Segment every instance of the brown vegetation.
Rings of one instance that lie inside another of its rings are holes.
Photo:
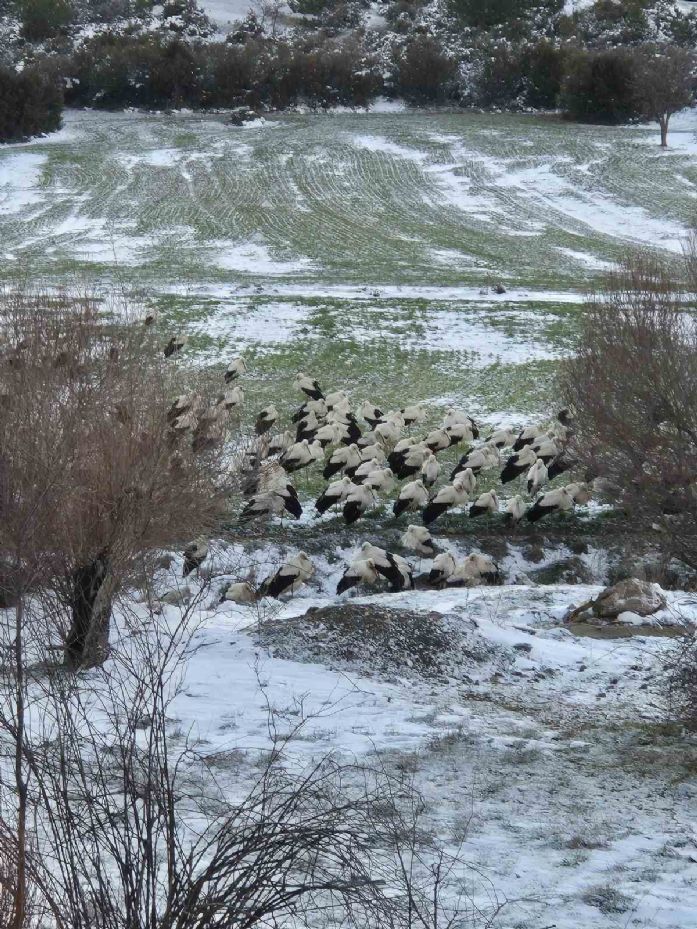
[[[689,281],[694,255],[682,264],[683,276],[651,256],[639,255],[629,260],[586,305],[577,354],[563,366],[562,385],[566,400],[576,411],[574,447],[583,465],[612,485],[635,523],[651,531],[669,556],[677,556],[692,567],[697,567],[697,488],[695,484],[695,457],[697,453],[697,332],[690,306],[684,299],[684,286],[694,291],[695,282]]]
[[[17,605],[30,596],[51,595],[63,606],[60,621],[69,665],[89,666],[102,661],[107,651],[112,600],[132,573],[158,549],[179,546],[214,527],[234,480],[225,457],[224,442],[206,443],[206,452],[196,454],[190,431],[178,431],[166,416],[174,398],[181,390],[175,361],[163,358],[159,337],[143,325],[128,325],[126,319],[105,315],[93,300],[10,295],[3,299],[0,354],[0,429],[4,438],[0,451],[0,550],[5,600]],[[211,426],[225,419],[213,405]]]

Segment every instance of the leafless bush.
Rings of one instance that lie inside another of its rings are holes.
[[[182,391],[182,375],[175,362],[162,356],[162,336],[87,299],[7,294],[0,302],[0,493],[0,547],[5,601],[19,602],[30,592],[47,591],[65,607],[57,616],[66,646],[66,661],[75,666],[88,666],[102,661],[107,653],[112,601],[127,579],[157,549],[180,545],[213,528],[230,490],[233,478],[224,443],[224,407],[211,407],[210,433],[195,432],[206,451],[197,451],[190,429],[176,430],[166,416],[174,398]],[[204,401],[197,413],[206,415]]]
[[[692,731],[697,731],[697,634],[693,630],[686,633],[677,640],[670,651],[666,666],[666,690],[670,717],[681,722]]]
[[[648,255],[633,256],[607,281],[606,286],[589,301],[585,309],[577,352],[562,368],[562,391],[576,413],[574,447],[583,464],[593,473],[603,477],[636,525],[646,527],[661,543],[667,555],[675,555],[693,568],[697,568],[697,490],[694,464],[697,451],[697,326],[684,290],[695,264],[695,251],[689,249],[681,272]]]
[[[203,926],[268,927],[322,923],[378,929],[439,929],[488,924],[492,915],[461,904],[462,890],[449,897],[465,870],[460,856],[447,854],[421,827],[422,803],[410,785],[392,779],[380,766],[370,768],[325,757],[309,764],[293,760],[291,749],[297,731],[281,735],[273,712],[269,716],[270,749],[259,759],[251,758],[243,774],[253,779],[248,790],[233,771],[215,768],[192,734],[171,735],[172,704],[181,690],[185,665],[197,643],[198,616],[195,602],[184,611],[149,617],[145,628],[137,612],[120,614],[117,638],[108,662],[92,670],[87,678],[33,664],[25,651],[24,694],[34,711],[22,719],[21,766],[27,801],[26,884],[35,891],[34,912],[55,929],[198,929]],[[16,682],[6,673],[0,689],[0,773],[14,757],[17,745]],[[0,791],[0,837],[10,837],[10,860],[21,858],[13,799]],[[36,641],[49,621],[43,605],[25,615],[27,638]],[[5,629],[5,643],[14,641],[13,629]],[[26,923],[14,921],[10,929],[22,929]]]

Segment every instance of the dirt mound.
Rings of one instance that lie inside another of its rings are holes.
[[[489,642],[477,632],[476,623],[454,614],[426,613],[369,604],[343,604],[321,608],[312,608],[302,616],[267,626],[261,633],[262,642],[276,657],[320,662],[332,668],[385,675],[417,675],[422,678],[454,678],[471,681],[470,673],[484,665],[494,663],[499,670],[509,663],[510,657],[506,650]]]

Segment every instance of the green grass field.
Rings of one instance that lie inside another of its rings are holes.
[[[676,128],[670,153],[660,153],[654,128],[580,127],[552,119],[504,115],[405,113],[285,115],[245,129],[228,127],[223,116],[79,113],[70,113],[62,133],[27,145],[0,147],[0,279],[11,284],[26,273],[33,282],[125,292],[133,302],[160,307],[163,332],[186,326],[193,336],[191,349],[214,364],[241,350],[252,360],[249,384],[255,409],[273,399],[292,405],[286,389],[297,369],[310,370],[330,386],[350,386],[357,400],[367,396],[388,406],[414,400],[459,403],[497,423],[548,408],[556,359],[572,344],[579,307],[589,286],[630,247],[648,245],[675,253],[693,216],[697,176],[691,128]],[[508,292],[498,297],[488,289],[500,281]]]

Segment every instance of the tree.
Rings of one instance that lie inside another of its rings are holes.
[[[677,46],[650,45],[642,47],[635,52],[631,85],[636,108],[642,116],[659,124],[661,136],[661,146],[666,149],[670,117],[675,113],[693,104],[697,90],[696,68],[697,60],[690,50]]]
[[[73,668],[101,664],[108,651],[112,604],[122,587],[159,549],[183,545],[214,527],[234,486],[234,469],[224,457],[225,409],[196,400],[195,433],[167,420],[172,400],[181,390],[181,372],[161,352],[162,336],[119,315],[108,315],[94,300],[17,296],[4,299],[0,354],[0,541],[5,599],[21,611],[29,597],[53,597],[59,604],[66,663]]]
[[[692,316],[685,312],[682,286],[692,293],[697,281],[694,276],[695,252],[691,249],[683,266],[683,280],[675,278],[674,272],[649,255],[632,256],[585,308],[577,354],[563,365],[561,387],[566,401],[575,409],[575,433],[571,443],[581,463],[610,488],[612,500],[624,506],[634,525],[645,528],[663,549],[666,559],[676,557],[697,570],[697,486],[694,463],[697,452],[697,335]]]

